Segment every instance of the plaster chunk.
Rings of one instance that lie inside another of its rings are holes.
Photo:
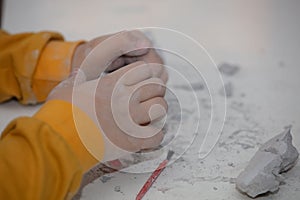
[[[281,175],[281,173],[285,172],[292,168],[295,164],[298,158],[299,154],[297,150],[292,143],[291,127],[288,127],[280,134],[271,139],[262,145],[251,160],[248,165],[242,173],[237,177],[236,186],[238,190],[244,193],[253,198],[257,197],[258,195],[263,194],[269,192],[274,192],[278,190],[280,184],[285,180]]]

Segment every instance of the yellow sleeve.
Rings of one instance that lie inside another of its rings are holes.
[[[51,199],[55,200],[64,199],[70,199],[76,192],[79,188],[82,175],[98,162],[88,151],[82,143],[76,129],[73,117],[73,113],[74,109],[70,103],[58,100],[54,100],[45,103],[39,112],[34,117],[22,117],[13,121],[7,126],[2,135],[0,141],[0,199],[22,199],[26,200],[43,199]],[[88,125],[91,121],[85,113],[77,109],[82,120],[86,120]],[[102,156],[104,152],[104,144],[102,139],[97,145],[102,146]]]
[[[2,102],[14,98],[18,99],[23,104],[33,104],[44,101],[51,90],[54,87],[61,81],[67,78],[70,72],[73,53],[75,49],[82,41],[74,42],[64,42],[62,37],[59,33],[51,32],[27,33],[11,35],[0,29],[0,102]]]

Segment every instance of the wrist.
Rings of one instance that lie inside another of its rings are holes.
[[[59,41],[53,40],[48,43],[43,50],[39,58],[35,72],[33,76],[32,85],[32,89],[35,95],[38,102],[41,102],[45,100],[52,89],[63,80],[67,79],[71,71],[71,60],[72,62],[74,52],[76,48],[82,41],[76,42],[69,42]]]

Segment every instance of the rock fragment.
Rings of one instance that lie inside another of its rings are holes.
[[[281,175],[281,173],[285,172],[292,168],[295,164],[298,158],[299,154],[297,150],[292,143],[291,127],[287,127],[285,131],[271,139],[261,146],[254,156],[250,161],[248,165],[242,173],[237,177],[236,186],[238,190],[244,193],[253,198],[257,197],[258,195],[263,194],[269,192],[274,192],[278,190],[280,184],[284,179]]]
[[[222,74],[227,76],[231,76],[235,75],[239,70],[241,68],[237,65],[234,65],[229,63],[223,62],[225,63],[222,63],[218,66],[219,70],[221,73]]]

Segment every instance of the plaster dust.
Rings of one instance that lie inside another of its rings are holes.
[[[163,141],[162,145],[171,144],[176,153],[174,162],[165,169],[146,195],[145,199],[197,199],[220,200],[224,199],[239,200],[248,200],[250,198],[236,190],[235,186],[238,175],[245,167],[251,157],[262,143],[273,136],[269,129],[275,129],[274,122],[287,120],[292,121],[293,117],[282,116],[277,115],[275,119],[271,117],[264,116],[264,122],[259,118],[257,113],[268,113],[270,108],[263,108],[249,101],[249,96],[248,91],[243,83],[248,72],[240,65],[238,72],[230,76],[223,75],[226,82],[230,82],[234,89],[234,95],[227,99],[227,114],[224,128],[220,139],[211,153],[206,159],[199,159],[199,150],[203,137],[211,116],[210,112],[212,107],[208,90],[206,86],[202,80],[190,80],[192,87],[177,81],[172,81],[172,75],[170,76],[169,87],[177,91],[177,94],[185,97],[183,103],[178,101],[171,91],[167,91],[166,98],[169,105],[167,122],[164,128],[167,133]],[[145,182],[149,176],[149,173],[138,173],[134,170],[150,169],[158,164],[150,160],[129,167],[128,172],[115,172],[110,174],[109,179],[104,182],[102,179],[97,178],[83,190],[82,199],[93,199],[101,196],[102,199],[134,199],[140,188]],[[293,169],[283,175],[286,179],[285,184],[280,186],[280,191],[271,196],[261,196],[257,199],[264,200],[280,200],[284,199],[297,200],[300,193],[299,189],[300,185],[300,167],[298,163]],[[201,127],[196,134],[191,128],[199,118],[196,113],[194,101],[195,101],[191,87],[197,89],[197,94],[196,98],[199,100],[201,113],[199,127]],[[178,135],[172,134],[178,130],[181,120],[183,127]],[[123,193],[113,191],[116,186],[121,186]],[[295,143],[299,144],[299,137],[295,136]],[[178,152],[185,152],[180,158]],[[165,157],[163,149],[160,157]],[[189,142],[196,136],[197,136],[193,143]],[[175,137],[177,142],[171,142]],[[143,161],[141,156],[137,161]],[[259,68],[256,73],[261,73]],[[186,65],[181,68],[188,68]],[[224,95],[218,92],[217,95]],[[277,75],[281,78],[281,73]],[[186,151],[185,147],[189,147]],[[260,102],[259,95],[257,95]]]

